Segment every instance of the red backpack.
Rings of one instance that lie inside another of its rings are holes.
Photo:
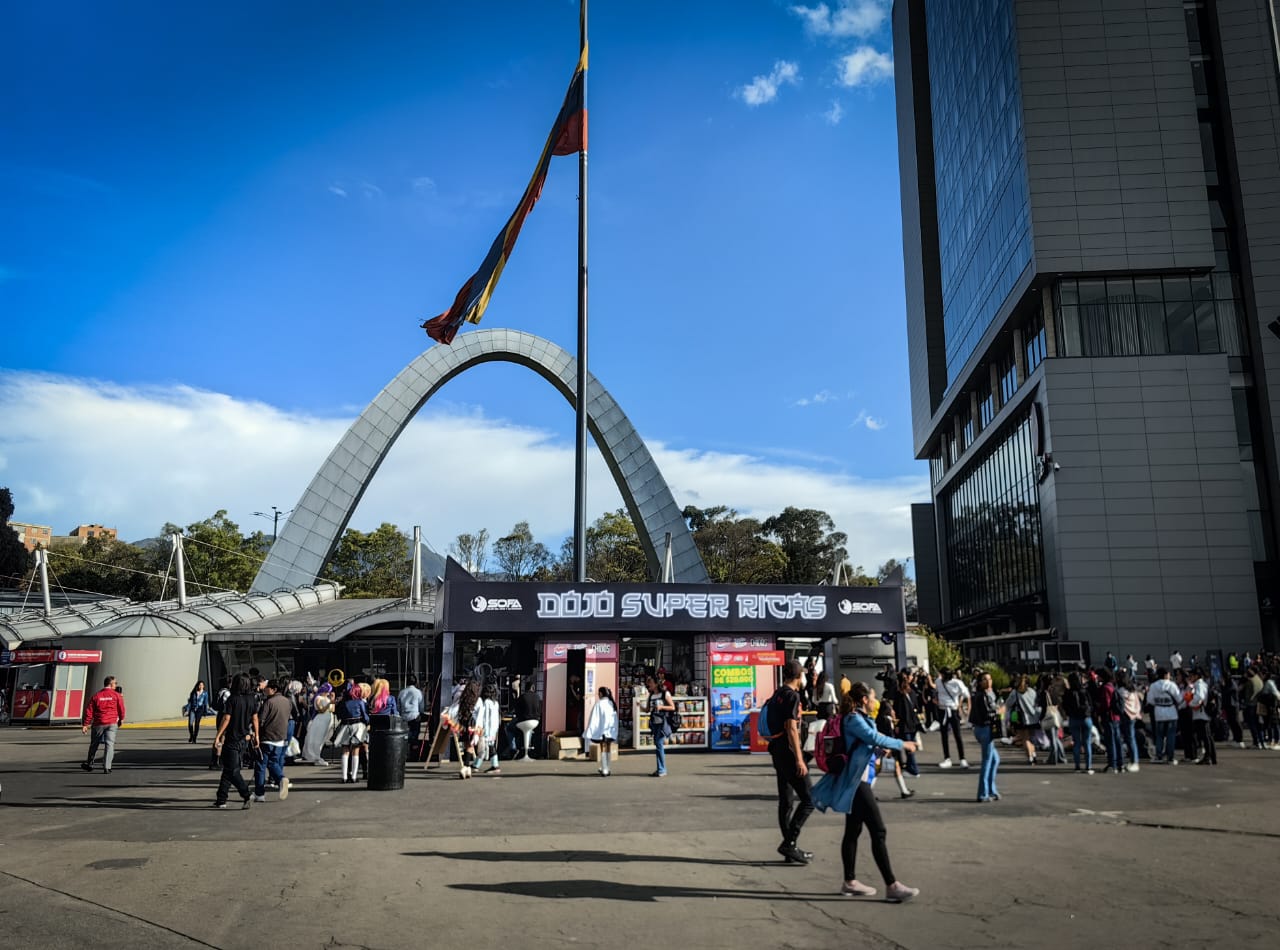
[[[849,756],[848,746],[842,734],[842,717],[838,715],[826,721],[814,747],[815,762],[825,774],[840,775],[848,764]]]

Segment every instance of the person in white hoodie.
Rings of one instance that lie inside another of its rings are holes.
[[[606,776],[610,775],[612,748],[618,737],[618,717],[616,704],[611,689],[603,686],[598,689],[597,700],[592,709],[585,733],[589,741],[600,744],[601,748],[599,775]]]
[[[484,774],[495,774],[500,773],[497,738],[501,722],[501,717],[496,686],[489,684],[483,688],[480,701],[475,706],[475,730],[477,737],[477,763],[489,759],[489,767],[484,770]]]

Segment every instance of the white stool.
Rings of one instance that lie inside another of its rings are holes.
[[[539,725],[539,720],[534,719],[532,720],[526,720],[516,723],[516,728],[523,733],[523,753],[519,758],[525,760],[529,759],[529,753],[532,733]]]

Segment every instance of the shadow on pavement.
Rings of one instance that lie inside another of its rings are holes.
[[[604,851],[546,850],[533,852],[465,851],[454,852],[434,851],[401,852],[403,856],[418,857],[436,857],[457,860],[496,862],[566,862],[621,863],[642,862],[675,863],[744,867],[786,866],[785,860],[756,860],[722,859],[659,855],[633,854]]]
[[[148,798],[132,797],[101,797],[85,800],[70,800],[58,798],[41,798],[30,801],[16,802],[0,802],[0,808],[51,808],[118,809],[143,810],[200,810],[209,808],[207,803],[202,804],[176,800],[169,798]]]
[[[725,889],[659,885],[635,885],[599,880],[556,880],[552,881],[519,881],[493,884],[461,883],[446,885],[452,889],[552,899],[616,900],[638,902],[655,902],[661,898],[679,899],[683,898],[722,899],[738,898],[752,900],[767,898],[772,901],[798,901],[809,902],[825,900],[842,903],[847,900],[836,893],[795,893],[783,891],[768,892],[755,889],[739,891]]]

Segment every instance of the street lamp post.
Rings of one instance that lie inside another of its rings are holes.
[[[272,540],[273,545],[277,539],[278,522],[282,516],[286,516],[291,513],[293,509],[286,511],[282,511],[273,505],[271,508],[271,515],[265,512],[257,511],[252,513],[256,516],[260,516],[266,518],[270,518],[273,522],[273,530]]]

